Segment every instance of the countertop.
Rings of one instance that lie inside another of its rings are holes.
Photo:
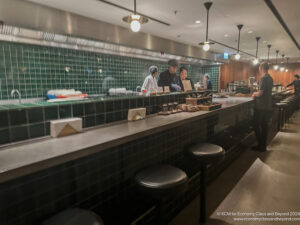
[[[253,101],[251,98],[237,97],[231,97],[227,98],[215,98],[214,102],[222,103],[222,108],[214,111],[200,111],[191,113],[186,112],[165,116],[152,116],[140,121],[132,122],[125,121],[119,124],[92,129],[75,135],[59,138],[54,138],[26,143],[22,145],[16,145],[0,148],[0,183],[42,170],[62,163],[95,153],[108,148],[112,147],[158,132],[189,122],[210,116],[217,113],[221,110],[223,110]]]

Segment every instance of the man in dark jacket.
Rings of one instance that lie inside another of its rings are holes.
[[[168,86],[170,87],[170,91],[181,91],[180,85],[176,84],[176,73],[178,68],[178,64],[177,60],[172,59],[168,61],[169,69],[159,74],[158,85],[160,87]]]
[[[272,93],[273,81],[272,77],[268,74],[269,66],[267,62],[263,62],[259,68],[260,75],[264,75],[259,82],[259,88],[257,92],[253,93],[252,97],[255,99],[253,125],[257,140],[258,145],[252,148],[253,150],[262,151],[266,151],[267,142],[268,134],[268,125],[272,110]]]
[[[294,95],[299,95],[300,93],[300,79],[299,81],[300,76],[296,74],[294,75],[295,79],[292,83],[288,84],[287,87],[294,86]]]

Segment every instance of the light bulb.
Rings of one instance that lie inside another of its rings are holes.
[[[278,70],[279,66],[278,65],[274,65],[273,69],[274,67],[274,70]]]
[[[283,72],[285,68],[284,67],[280,67],[280,71]]]
[[[241,56],[240,55],[238,52],[235,56],[235,59],[238,60],[239,60]]]
[[[207,43],[206,42],[203,46],[203,50],[206,51],[208,51],[210,49],[210,45]]]
[[[134,32],[138,32],[140,30],[141,26],[140,22],[137,20],[132,20],[131,24],[130,25],[132,31]]]
[[[257,58],[253,60],[253,64],[256,65],[260,62],[259,61]]]
[[[286,69],[285,72],[288,72],[288,69]]]

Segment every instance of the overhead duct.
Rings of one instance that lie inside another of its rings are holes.
[[[138,33],[133,33],[128,29],[115,25],[96,20],[75,14],[29,2],[22,0],[0,0],[0,19],[4,21],[4,24],[14,27],[47,32],[42,34],[44,40],[58,42],[62,41],[69,44],[74,44],[74,40],[68,36],[78,37],[76,45],[87,45],[91,46],[91,44],[86,44],[86,40],[96,40],[102,42],[115,44],[124,46],[131,48],[144,49],[150,51],[160,52],[174,55],[213,61],[217,60],[216,54],[209,52],[204,52],[198,47],[177,42],[140,32]],[[66,40],[62,40],[62,37],[55,35],[63,35]],[[113,47],[117,49],[116,45]]]

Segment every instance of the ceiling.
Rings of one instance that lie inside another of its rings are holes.
[[[237,47],[237,42],[238,30],[236,25],[243,24],[244,26],[241,32],[241,40],[240,49],[254,55],[256,50],[256,42],[255,37],[260,36],[259,50],[258,55],[262,58],[267,58],[267,45],[272,44],[270,58],[276,58],[275,50],[280,50],[280,55],[284,54],[295,62],[300,61],[300,52],[296,46],[263,0],[214,0],[210,11],[209,32],[209,38],[233,47]],[[206,25],[206,11],[203,4],[206,0],[190,0],[186,1],[164,0],[153,0],[149,1],[143,0],[137,0],[137,11],[144,14],[171,24],[171,26],[167,26],[150,20],[148,23],[142,26],[141,31],[147,33],[157,36],[196,46],[205,39]],[[84,5],[82,0],[27,0],[29,1],[71,12],[84,16],[118,25],[124,27],[129,27],[129,25],[121,20],[130,13],[106,4],[96,0],[84,0]],[[300,6],[300,0],[271,0],[294,36],[298,43],[300,43],[300,23],[298,17]],[[107,0],[127,8],[133,9],[133,0]],[[233,53],[235,51],[216,44],[212,46],[211,50],[215,52],[222,53],[226,51]],[[201,24],[195,24],[195,20],[200,20]],[[244,55],[244,59],[250,58]]]

